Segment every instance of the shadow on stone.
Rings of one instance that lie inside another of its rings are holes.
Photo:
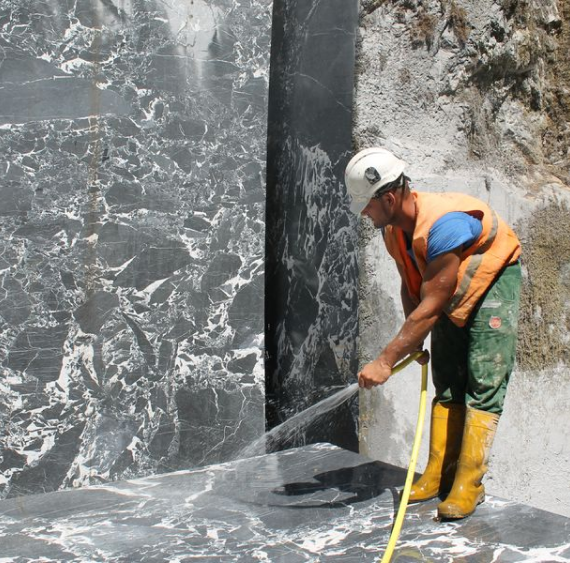
[[[343,497],[343,501],[319,503],[320,507],[331,507],[348,505],[369,500],[379,496],[388,489],[403,486],[405,479],[406,472],[399,468],[380,462],[371,462],[352,467],[342,468],[321,473],[314,476],[313,481],[288,483],[274,489],[271,493],[287,496],[295,496],[310,495],[330,489],[335,489],[343,493],[351,493],[350,498]],[[294,505],[292,508],[315,508],[313,504]]]

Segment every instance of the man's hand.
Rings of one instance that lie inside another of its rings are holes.
[[[380,359],[378,359],[365,365],[358,375],[358,379],[359,387],[363,388],[370,389],[374,386],[383,384],[390,378],[392,371],[392,366]]]
[[[423,342],[422,344],[417,350],[418,352],[422,352],[422,355],[420,356],[415,360],[418,364],[423,365],[428,364],[430,359],[430,354],[428,350],[424,350],[423,347]]]

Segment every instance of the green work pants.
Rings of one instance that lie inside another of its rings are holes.
[[[442,315],[432,330],[431,347],[432,374],[436,396],[435,400],[444,403],[455,403],[464,404],[472,408],[501,415],[507,387],[515,359],[521,279],[521,270],[519,262],[505,268],[481,299],[464,327],[459,327],[452,323],[446,315]]]

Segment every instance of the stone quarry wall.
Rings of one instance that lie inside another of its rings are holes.
[[[348,208],[348,198],[343,180],[345,167],[351,155],[352,107],[354,84],[355,38],[358,21],[358,2],[354,0],[275,0],[274,5],[268,129],[266,283],[266,386],[268,426],[273,427],[355,380],[357,364],[357,221]],[[356,408],[353,401],[334,410],[328,418],[320,417],[300,432],[289,445],[326,441],[354,450],[358,449]]]
[[[570,32],[570,1],[503,0],[499,1],[433,0],[361,1],[354,128],[354,149],[380,144],[387,146],[408,162],[413,188],[429,191],[462,191],[486,200],[515,228],[523,244],[524,289],[522,298],[518,359],[493,452],[487,483],[489,492],[570,516],[570,491],[566,485],[570,472],[570,444],[563,430],[570,425],[570,337],[570,177],[570,60],[568,56]],[[413,366],[380,389],[361,393],[361,448],[367,455],[400,465],[407,465],[415,425],[419,392],[419,368]],[[399,278],[378,234],[367,223],[360,226],[360,359],[362,363],[374,357],[397,331],[403,318],[399,301]],[[420,468],[425,464],[427,448],[426,434]]]
[[[0,463],[2,496],[13,496],[229,460],[240,448],[264,432],[263,310],[267,101],[272,1],[194,0],[161,1],[55,0],[0,0],[0,203]]]
[[[272,426],[355,380],[357,358],[356,219],[349,214],[343,172],[350,155],[358,0],[184,0],[173,2],[116,0],[0,0],[0,263],[0,498],[47,491],[230,460]],[[295,433],[295,443],[326,441],[358,449],[355,400],[324,421]]]

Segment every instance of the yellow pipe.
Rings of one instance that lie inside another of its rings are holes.
[[[426,408],[427,388],[427,380],[428,368],[426,363],[422,368],[420,402],[415,436],[409,465],[406,480],[399,507],[391,534],[384,554],[379,563],[389,563],[391,559],[396,543],[399,537],[408,503],[420,446],[423,429]],[[423,352],[415,352],[392,369],[392,375],[403,369],[413,361],[420,357]]]

